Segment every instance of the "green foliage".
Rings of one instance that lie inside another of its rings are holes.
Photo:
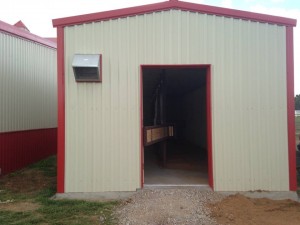
[[[296,117],[295,118],[295,122],[296,134],[300,134],[300,116]],[[298,138],[297,139],[298,141]]]
[[[295,110],[300,110],[300,94],[298,95],[296,95],[295,98]]]

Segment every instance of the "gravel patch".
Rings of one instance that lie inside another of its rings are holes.
[[[139,191],[130,198],[124,201],[115,211],[115,216],[119,221],[119,225],[195,225],[217,225],[217,222],[211,217],[211,213],[209,209],[206,205],[208,203],[214,203],[219,201],[224,198],[223,196],[211,191],[202,190],[198,188],[183,188],[179,189],[144,189]]]

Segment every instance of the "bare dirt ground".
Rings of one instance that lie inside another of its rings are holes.
[[[44,175],[42,171],[31,169],[22,170],[18,173],[2,177],[0,181],[0,198],[4,189],[13,192],[21,194],[24,196],[30,196],[46,188],[55,181],[55,177],[48,177]],[[13,199],[9,199],[5,201],[0,200],[0,210],[6,210],[16,212],[25,212],[37,210],[41,206],[38,203],[26,200],[20,201]]]
[[[264,224],[273,225],[300,225],[300,203],[290,200],[272,200],[264,198],[262,199],[252,199],[239,194],[226,197],[211,191],[205,191],[198,189],[189,188],[187,189],[163,189],[143,190],[138,192],[131,198],[121,204],[116,210],[115,216],[119,219],[119,224],[126,225],[171,225],[182,224],[191,225],[218,225],[260,225]]]
[[[290,200],[272,200],[264,198],[260,199],[254,199],[248,198],[242,195],[237,194],[228,197],[219,202],[208,206],[211,212],[211,216],[216,219],[219,224],[226,225],[245,225],[243,224],[252,225],[259,225],[263,224],[274,225],[300,225],[300,203]]]
[[[36,192],[43,189],[53,183],[56,179],[56,177],[48,177],[44,175],[42,171],[40,171],[32,169],[28,169],[20,171],[21,175],[18,174],[8,175],[2,178],[1,179],[1,185],[0,189],[6,189],[11,191],[16,192],[27,194],[32,194],[30,193]]]
[[[6,210],[16,212],[24,212],[37,210],[40,206],[38,203],[30,202],[12,202],[10,203],[1,203],[0,206],[0,210]]]

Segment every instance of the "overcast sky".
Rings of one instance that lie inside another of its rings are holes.
[[[159,0],[110,0],[106,1],[102,0],[10,0],[6,1],[2,1],[0,9],[0,20],[8,23],[13,24],[20,20],[28,27],[31,32],[43,37],[56,37],[56,30],[52,26],[52,19],[103,11],[114,9],[160,2]],[[294,0],[221,0],[187,0],[185,1],[230,8],[280,16],[294,18],[298,20],[299,26],[294,29],[295,68],[295,94],[300,94],[300,1]]]

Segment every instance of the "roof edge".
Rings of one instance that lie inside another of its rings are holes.
[[[197,12],[216,15],[248,20],[267,23],[282,25],[287,26],[296,26],[297,20],[289,18],[282,17],[269,15],[245,11],[219,7],[200,4],[186,2],[174,0],[157,3],[114,10],[95,13],[81,15],[69,17],[54,19],[52,21],[54,27],[62,27],[72,25],[87,23],[95,21],[100,21],[131,16],[143,14],[158,11],[173,9],[179,9],[188,11]]]
[[[3,31],[3,32],[11,34],[15,36],[21,37],[28,40],[56,49],[57,47],[56,43],[41,37],[33,34],[24,30],[22,30],[15,26],[9,24],[0,20],[0,32]]]

